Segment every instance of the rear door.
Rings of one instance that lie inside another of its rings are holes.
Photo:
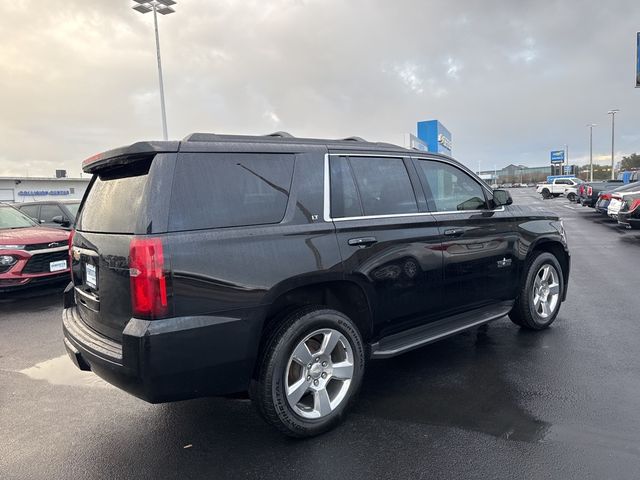
[[[72,250],[72,273],[77,307],[82,318],[91,328],[112,339],[120,340],[125,326],[132,316],[129,268],[129,248],[133,236],[166,232],[171,171],[175,162],[175,154],[160,154],[141,158],[133,158],[128,163],[125,158],[118,165],[98,171],[92,180],[78,215]]]
[[[441,309],[442,255],[438,229],[434,217],[426,211],[426,203],[409,160],[400,156],[349,154],[332,154],[327,157],[330,185],[329,212],[324,212],[333,220],[346,277],[364,285],[374,294],[369,296],[375,300],[375,334],[385,335],[438,318]]]
[[[436,218],[442,241],[444,269],[444,289],[442,301],[447,312],[451,314],[513,298],[518,284],[518,258],[515,251],[518,237],[511,214],[503,208],[493,210],[489,201],[489,191],[468,172],[451,162],[434,159],[415,158],[414,161],[418,175],[426,193],[428,205]]]

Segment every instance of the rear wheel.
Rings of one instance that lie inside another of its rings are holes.
[[[564,285],[562,270],[556,257],[549,252],[539,252],[528,261],[524,280],[520,290],[518,298],[509,316],[514,323],[525,328],[533,330],[541,330],[549,327],[557,317],[560,307]]]
[[[342,313],[320,307],[311,307],[296,311],[279,324],[270,334],[265,344],[256,377],[251,386],[251,397],[264,419],[285,434],[294,437],[309,437],[325,432],[341,422],[350,402],[359,388],[364,371],[365,357],[361,336],[353,322]]]
[[[551,194],[549,190],[546,188],[544,188],[541,193],[543,198],[543,199],[547,199],[551,198]]]

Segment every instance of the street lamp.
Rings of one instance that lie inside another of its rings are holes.
[[[590,164],[589,162],[590,170],[590,182],[593,182],[593,144],[592,140],[593,136],[593,127],[597,125],[595,124],[588,124],[585,126],[589,127],[590,131]]]
[[[619,112],[621,110],[617,109],[613,109],[608,111],[608,114],[611,115],[612,120],[612,124],[611,151],[611,179],[615,179],[614,170],[614,144],[615,122],[615,114]]]
[[[173,0],[153,0],[149,1],[141,0],[133,0],[138,4],[132,7],[136,11],[145,14],[153,11],[155,34],[159,82],[161,109],[163,132],[163,136],[164,140],[168,140],[167,126],[164,93],[159,37],[157,17],[157,13],[164,15],[170,14],[176,11],[171,7],[177,3]]]

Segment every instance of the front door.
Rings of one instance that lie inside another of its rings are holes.
[[[491,193],[468,172],[456,165],[442,160],[415,158],[414,162],[421,182],[424,187],[430,209],[436,218],[441,236],[444,266],[444,307],[449,314],[514,298],[518,285],[517,236],[511,216],[504,208],[492,209]]]

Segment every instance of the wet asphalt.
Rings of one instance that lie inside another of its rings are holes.
[[[370,362],[359,399],[344,425],[318,438],[301,441],[286,439],[262,422],[247,399],[205,399],[151,406],[103,383],[90,373],[80,373],[66,357],[61,339],[59,287],[40,292],[38,296],[0,294],[0,479],[260,478],[322,479],[399,478],[450,479],[454,478],[521,479],[631,479],[640,478],[640,305],[639,277],[640,231],[624,231],[587,208],[568,203],[564,198],[542,201],[531,188],[511,191],[516,203],[551,209],[563,216],[573,257],[569,294],[552,329],[534,334],[517,328],[506,318],[390,360]]]

